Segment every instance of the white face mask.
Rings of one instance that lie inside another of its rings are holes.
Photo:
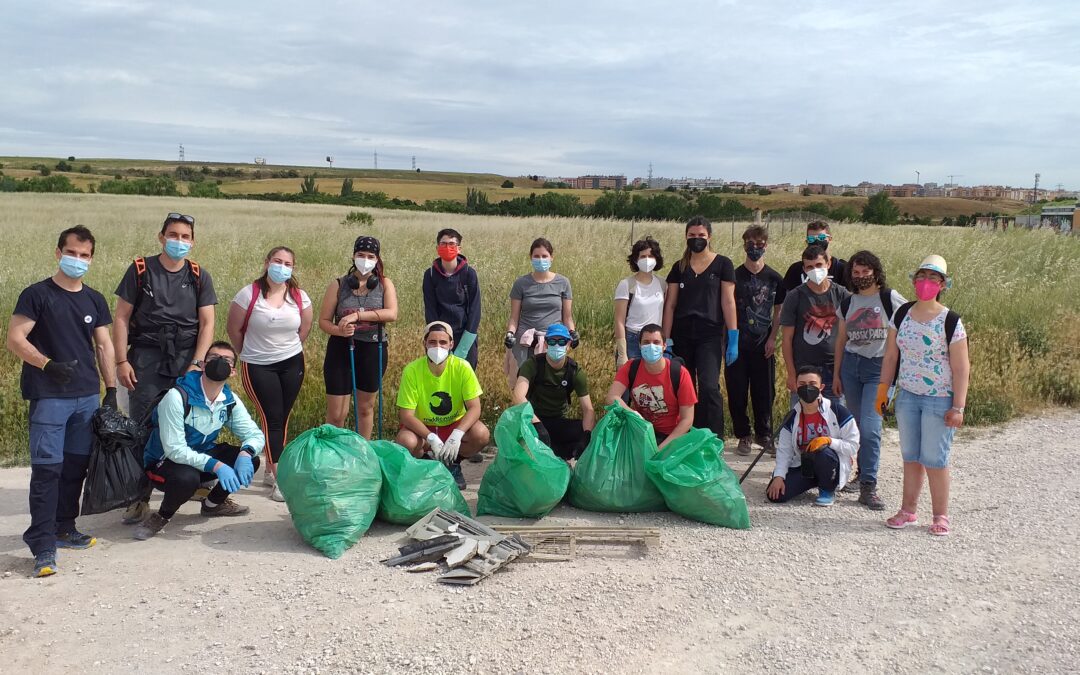
[[[429,347],[427,350],[427,356],[435,365],[439,365],[448,358],[449,350],[441,347]]]
[[[829,272],[824,268],[814,268],[805,274],[807,281],[817,285],[820,285],[826,278]]]
[[[637,266],[641,272],[648,273],[652,272],[656,266],[656,258],[647,257],[638,259]]]
[[[375,268],[377,261],[373,259],[358,257],[354,259],[354,265],[361,274],[365,275],[371,272]]]

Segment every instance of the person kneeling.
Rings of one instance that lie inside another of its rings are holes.
[[[215,342],[208,351],[203,371],[191,371],[176,381],[176,385],[161,398],[152,416],[156,423],[144,451],[144,465],[152,485],[165,492],[159,510],[149,515],[134,531],[134,539],[146,540],[161,531],[179,508],[193,496],[202,482],[217,479],[217,483],[202,502],[202,516],[239,516],[247,513],[249,509],[234,502],[229,495],[249,485],[259,465],[259,455],[264,448],[265,438],[259,426],[253,421],[244,405],[225,383],[235,371],[237,352],[226,342]],[[241,440],[241,446],[215,442],[223,426]]]
[[[512,396],[515,405],[528,401],[532,404],[534,412],[533,424],[541,441],[550,447],[556,455],[567,461],[577,458],[588,445],[595,422],[595,413],[592,405],[585,373],[567,353],[573,344],[569,330],[561,322],[546,327],[546,353],[526,360],[520,367]],[[569,419],[571,396],[576,393],[581,407],[582,419]]]
[[[797,374],[797,393],[800,404],[789,412],[781,426],[773,475],[766,491],[767,498],[774,503],[786,502],[814,487],[819,489],[814,505],[825,507],[833,505],[835,491],[843,487],[850,477],[852,461],[859,449],[859,432],[853,416],[846,408],[822,396],[822,374],[815,366],[801,366]]]
[[[648,324],[639,332],[639,344],[642,358],[628,361],[620,367],[608,392],[606,401],[608,405],[615,402],[637,413],[652,424],[658,445],[661,449],[676,438],[687,433],[693,425],[697,395],[690,375],[682,366],[680,360],[665,358],[664,353],[665,345],[661,327],[656,324]]]
[[[408,363],[402,373],[397,400],[400,428],[395,440],[416,457],[423,457],[427,450],[450,468],[460,490],[467,486],[460,471],[460,460],[478,454],[490,441],[490,432],[480,420],[482,390],[475,373],[467,361],[450,353],[454,346],[453,330],[445,322],[435,321],[427,324],[423,341],[427,355]]]

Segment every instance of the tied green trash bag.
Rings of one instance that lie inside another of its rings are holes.
[[[498,516],[522,518],[542,518],[561,501],[566,492],[570,477],[570,467],[539,439],[532,423],[534,412],[530,403],[526,402],[505,410],[494,429],[498,452],[494,461],[485,473],[478,492],[477,515],[489,514]]]
[[[656,457],[647,461],[645,465],[646,472],[663,495],[668,507],[673,511],[687,518],[715,525],[738,529],[748,529],[750,525],[748,510],[744,494],[734,473],[722,458],[723,442],[710,430],[694,428],[684,435],[671,441]]]
[[[606,408],[607,412],[593,431],[590,443],[576,464],[569,492],[571,504],[579,508],[592,511],[617,512],[642,512],[666,510],[664,498],[645,473],[645,462],[657,453],[657,445],[651,424],[635,413],[615,403]]]
[[[471,515],[469,508],[447,467],[439,461],[416,459],[403,447],[393,442],[380,440],[369,442],[379,459],[382,473],[382,484],[377,515],[382,521],[399,525],[411,525],[436,508],[457,512],[467,516]]]
[[[366,440],[352,431],[326,424],[303,433],[287,445],[277,466],[277,484],[285,500],[296,529],[308,543],[332,559],[337,559],[367,531],[375,517],[379,502],[382,474],[378,458]]]

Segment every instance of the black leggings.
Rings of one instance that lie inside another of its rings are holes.
[[[289,416],[299,393],[304,379],[305,365],[303,352],[275,364],[261,365],[242,363],[241,372],[244,389],[255,405],[267,443],[268,464],[272,466],[277,463],[286,443]]]
[[[683,359],[686,373],[692,377],[697,389],[698,401],[695,408],[694,427],[713,430],[720,439],[724,437],[724,403],[719,383],[721,366],[724,358],[725,338],[719,330],[712,333],[707,331],[679,330],[678,323],[673,331],[673,353]]]
[[[214,480],[216,475],[185,464],[176,463],[165,458],[146,470],[152,486],[164,491],[164,496],[158,513],[167,520],[173,517],[176,511],[194,495],[202,482]],[[240,448],[234,445],[221,443],[217,445],[206,454],[234,468]],[[230,495],[219,482],[213,488],[207,497],[212,503],[220,504]],[[260,457],[252,457],[253,467],[257,470],[260,464]]]

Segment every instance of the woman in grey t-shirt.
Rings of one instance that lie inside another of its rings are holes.
[[[506,371],[510,388],[516,383],[517,369],[531,354],[544,352],[544,333],[549,325],[560,322],[569,328],[574,346],[577,347],[578,337],[572,315],[572,288],[567,278],[550,270],[553,260],[553,246],[547,239],[538,238],[530,245],[530,256],[533,272],[516,279],[510,291],[511,310],[504,342],[507,348]]]

